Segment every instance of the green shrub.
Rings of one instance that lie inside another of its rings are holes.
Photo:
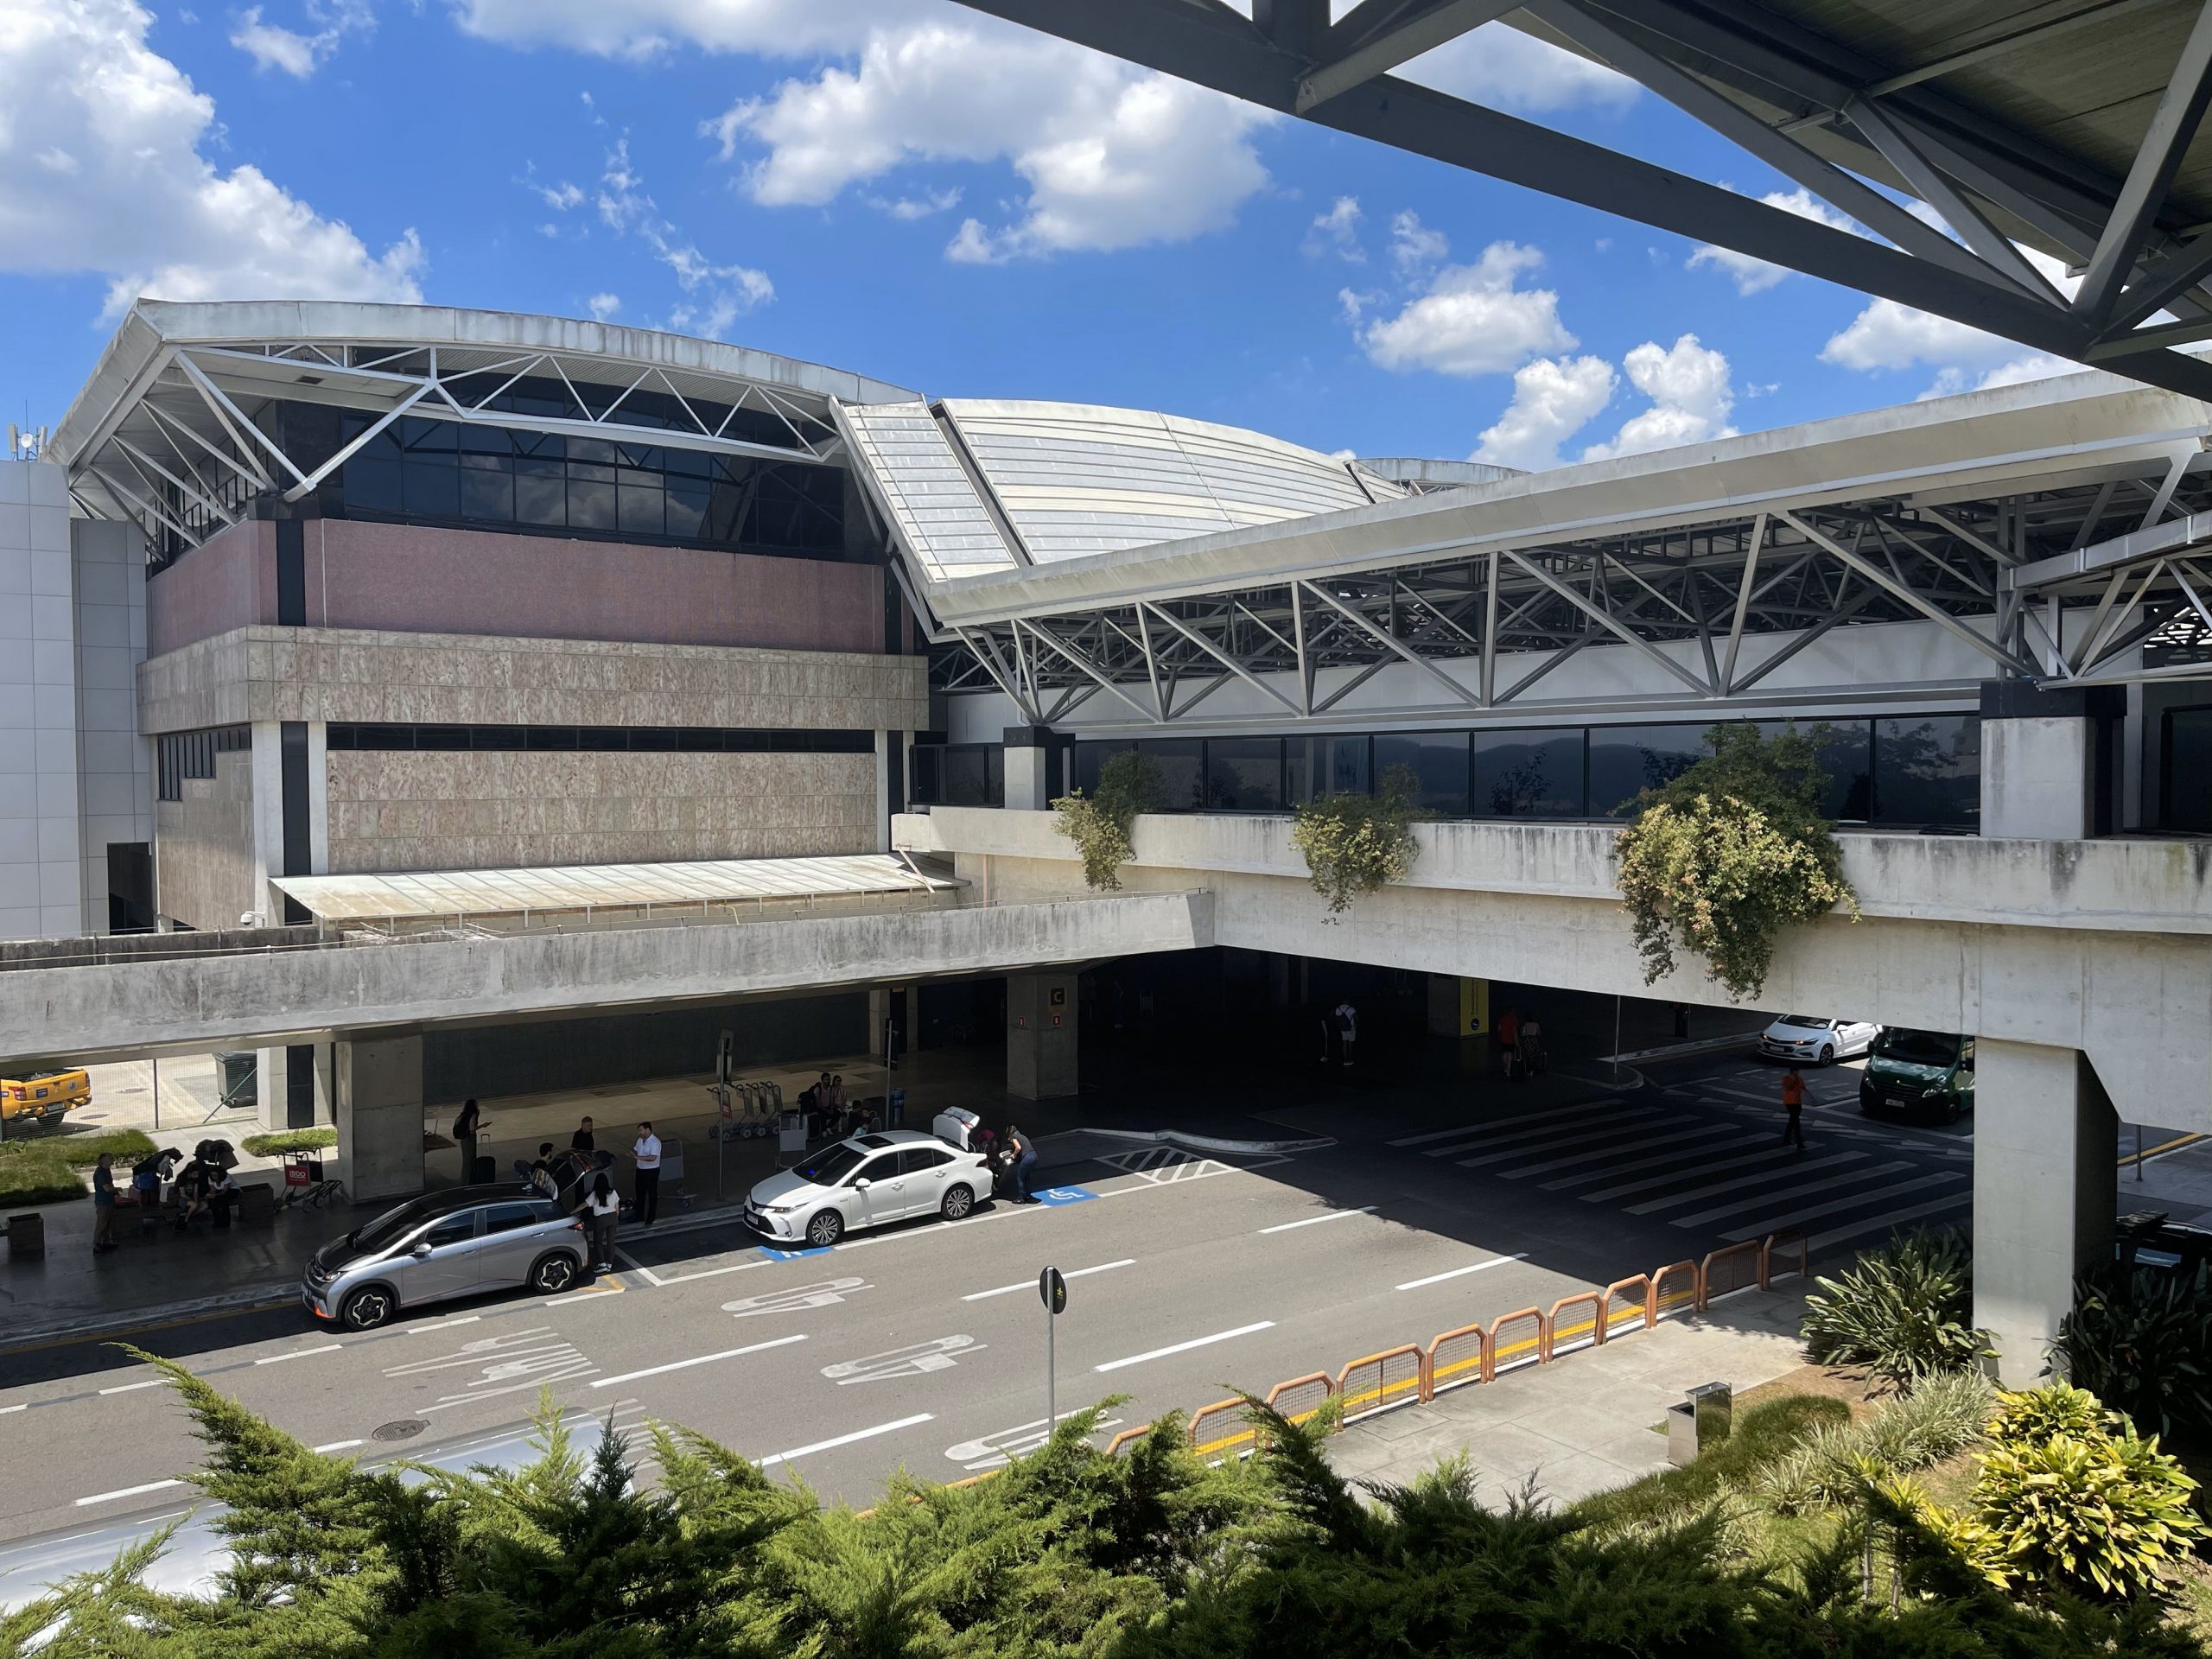
[[[1643,791],[1636,817],[1618,838],[1617,876],[1649,984],[1675,970],[1677,948],[1702,959],[1710,974],[1739,1001],[1762,990],[1778,933],[1845,906],[1857,919],[1857,899],[1841,873],[1840,853],[1821,806],[1828,781],[1818,759],[1819,728],[1811,735],[1791,729],[1769,739],[1746,722],[1713,727],[1705,736],[1712,753],[1662,786]]]
[[[1930,1466],[1977,1442],[1983,1435],[1997,1395],[1994,1387],[1978,1371],[1964,1370],[1927,1375],[1910,1392],[1883,1402],[1866,1420],[1844,1427],[1821,1428],[1764,1471],[1756,1486],[1759,1494],[1777,1512],[1789,1516],[1847,1503],[1865,1492],[1869,1466],[1885,1475],[1903,1475]]]
[[[2115,1263],[2102,1265],[2076,1282],[2075,1306],[2061,1322],[2053,1349],[2060,1369],[2069,1379],[2162,1435],[2190,1442],[2212,1438],[2212,1300],[2176,1275],[2140,1269],[2129,1273]]]
[[[0,1207],[21,1207],[85,1198],[88,1192],[81,1179],[64,1159],[42,1145],[10,1143],[0,1156]]]
[[[1414,804],[1417,778],[1409,766],[1398,766],[1387,768],[1374,795],[1331,795],[1298,807],[1292,832],[1293,845],[1306,857],[1313,889],[1326,898],[1331,912],[1342,912],[1358,897],[1408,875],[1420,849],[1410,824],[1426,815]]]
[[[1102,767],[1096,796],[1086,798],[1079,788],[1053,802],[1058,832],[1077,842],[1087,886],[1098,890],[1120,889],[1119,867],[1133,855],[1131,836],[1134,820],[1140,814],[1158,810],[1164,801],[1164,786],[1157,763],[1149,756],[1133,749],[1109,755]]]
[[[1967,1369],[1991,1351],[1989,1333],[1969,1325],[1972,1308],[1971,1255],[1966,1236],[1958,1229],[1921,1230],[1894,1236],[1887,1246],[1862,1255],[1853,1268],[1833,1278],[1818,1278],[1801,1327],[1809,1357],[1815,1363],[1864,1364],[1886,1381],[1907,1389],[1929,1374]]]
[[[331,1125],[254,1135],[245,1137],[241,1144],[245,1154],[258,1157],[276,1156],[285,1153],[313,1150],[335,1146],[338,1138],[336,1129]]]
[[[1591,1496],[1574,1505],[1571,1513],[1581,1522],[1609,1532],[1694,1512],[1712,1503],[1726,1489],[1751,1486],[1765,1470],[1789,1457],[1798,1447],[1819,1434],[1838,1431],[1849,1423],[1849,1408],[1841,1401],[1820,1395],[1795,1395],[1765,1402],[1736,1414],[1730,1437],[1687,1465],[1660,1471],[1619,1488]]]
[[[2104,1425],[2105,1412],[2093,1396],[2062,1384],[2005,1397],[1974,1489],[1971,1522],[1980,1529],[1966,1536],[1972,1557],[1993,1584],[2044,1596],[2055,1592],[2095,1599],[2128,1599],[2155,1592],[2177,1559],[2209,1534],[2191,1503],[2196,1485],[2177,1461],[2120,1418],[2116,1433]]]

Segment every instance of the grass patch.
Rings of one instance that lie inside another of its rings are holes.
[[[142,1131],[125,1128],[51,1135],[25,1145],[55,1155],[66,1164],[75,1168],[91,1168],[103,1153],[112,1154],[118,1164],[135,1161],[156,1149],[155,1141]],[[17,1143],[10,1142],[5,1151],[13,1154]]]
[[[241,1143],[243,1150],[251,1156],[265,1157],[328,1147],[336,1145],[338,1136],[334,1126],[317,1127],[261,1134],[245,1137]]]
[[[1723,1487],[1745,1488],[1759,1471],[1789,1455],[1802,1441],[1822,1427],[1840,1427],[1851,1421],[1850,1407],[1840,1399],[1801,1395],[1774,1399],[1735,1414],[1731,1438],[1688,1465],[1655,1472],[1623,1487],[1594,1495],[1573,1506],[1572,1514],[1588,1525],[1612,1529],[1681,1513],[1717,1497]]]
[[[86,1198],[87,1191],[74,1170],[58,1154],[44,1147],[29,1146],[19,1152],[13,1142],[0,1155],[0,1208],[22,1207]]]

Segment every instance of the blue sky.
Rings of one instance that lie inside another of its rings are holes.
[[[1039,397],[1147,406],[1258,428],[1328,451],[1481,457],[1533,466],[1759,429],[2058,368],[1982,335],[1507,186],[1254,111],[930,0],[295,0],[143,7],[126,0],[0,0],[0,418],[58,420],[130,296],[376,297],[583,315],[700,333],[853,369],[937,395]],[[1495,24],[1408,68],[1414,77],[1751,194],[1783,193],[1784,182],[1645,92]]]

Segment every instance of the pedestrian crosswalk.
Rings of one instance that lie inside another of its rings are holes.
[[[1971,1210],[1971,1144],[1955,1137],[1901,1133],[1847,1118],[1834,1102],[1811,1121],[1809,1148],[1779,1143],[1780,1112],[1772,1103],[1703,1090],[1696,1101],[1658,1091],[1493,1117],[1485,1122],[1406,1137],[1390,1145],[1468,1172],[1472,1179],[1529,1183],[1537,1190],[1694,1235],[1693,1251],[1793,1229],[1807,1231],[1815,1253],[1872,1245],[1893,1230],[1921,1223],[1965,1222]]]

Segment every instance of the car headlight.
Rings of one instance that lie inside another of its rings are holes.
[[[761,1205],[757,1206],[762,1212],[771,1214],[788,1214],[798,1209],[798,1205],[787,1204],[784,1205]]]

